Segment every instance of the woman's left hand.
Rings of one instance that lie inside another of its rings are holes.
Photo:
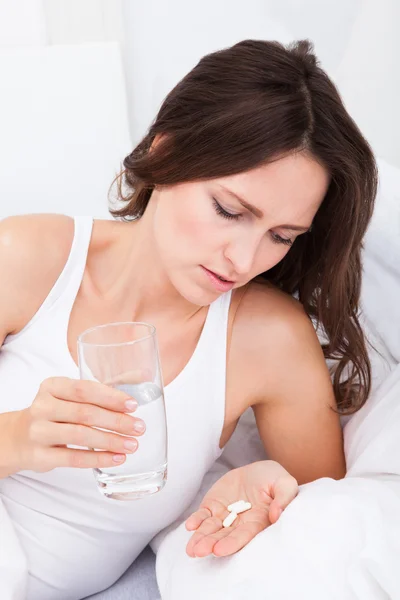
[[[205,496],[198,510],[189,517],[186,522],[186,529],[195,532],[189,541],[186,550],[187,554],[192,557],[204,557],[210,554],[217,556],[225,556],[233,554],[241,549],[253,539],[261,531],[278,520],[282,512],[298,493],[298,483],[281,465],[274,461],[267,460],[250,464],[230,471],[218,480]],[[252,509],[239,514],[233,524],[227,528],[223,528],[223,521],[230,514],[227,508],[230,504],[240,500],[244,500],[251,503]]]

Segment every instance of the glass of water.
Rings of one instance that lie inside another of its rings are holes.
[[[122,465],[94,470],[95,479],[101,492],[107,497],[120,500],[135,500],[159,491],[165,486],[167,475],[167,430],[162,378],[159,356],[156,329],[147,323],[133,322],[104,324],[87,330],[78,337],[78,353],[80,378],[100,382],[124,391],[138,402],[138,408],[132,415],[143,420],[146,426],[146,432],[138,438],[138,448],[135,453],[127,456],[126,460]]]

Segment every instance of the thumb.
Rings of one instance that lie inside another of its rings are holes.
[[[278,520],[283,511],[298,494],[298,484],[295,478],[290,475],[286,475],[279,478],[272,487],[273,500],[269,508],[269,519],[272,525]]]

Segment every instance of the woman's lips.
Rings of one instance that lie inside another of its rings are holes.
[[[233,288],[236,282],[227,280],[225,281],[220,279],[218,275],[214,272],[209,270],[202,266],[202,268],[210,281],[213,285],[215,289],[222,292],[226,292]]]

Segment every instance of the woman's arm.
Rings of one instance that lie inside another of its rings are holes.
[[[323,477],[342,478],[345,474],[345,464],[342,433],[339,418],[334,409],[336,405],[330,377],[319,342],[312,324],[299,303],[283,293],[265,284],[252,284],[240,304],[233,327],[229,372],[233,374],[228,380],[228,394],[239,402],[238,393],[246,394],[246,404],[253,407],[259,432],[269,458],[281,464],[301,484]]]
[[[193,532],[186,549],[189,556],[225,556],[233,554],[245,546],[261,531],[278,520],[281,513],[296,496],[298,489],[297,482],[303,484],[325,476],[340,480],[345,474],[345,465],[342,434],[329,374],[314,328],[299,304],[289,297],[266,285],[251,284],[237,308],[229,351],[226,426],[223,436],[233,429],[232,425],[247,406],[253,406],[259,431],[270,460],[256,462],[230,471],[217,481],[204,497],[198,509],[186,522],[187,529]],[[241,499],[251,503],[251,509],[237,516],[230,527],[223,527],[223,521],[229,514],[227,505]]]
[[[0,221],[0,361],[1,359],[1,347],[7,335],[16,333],[22,329],[39,308],[58,276],[67,259],[73,235],[73,219],[60,215],[31,215],[12,217]],[[18,454],[14,443],[17,438],[19,413],[15,411],[3,413],[2,400],[0,397],[0,479],[18,471],[20,467]]]

